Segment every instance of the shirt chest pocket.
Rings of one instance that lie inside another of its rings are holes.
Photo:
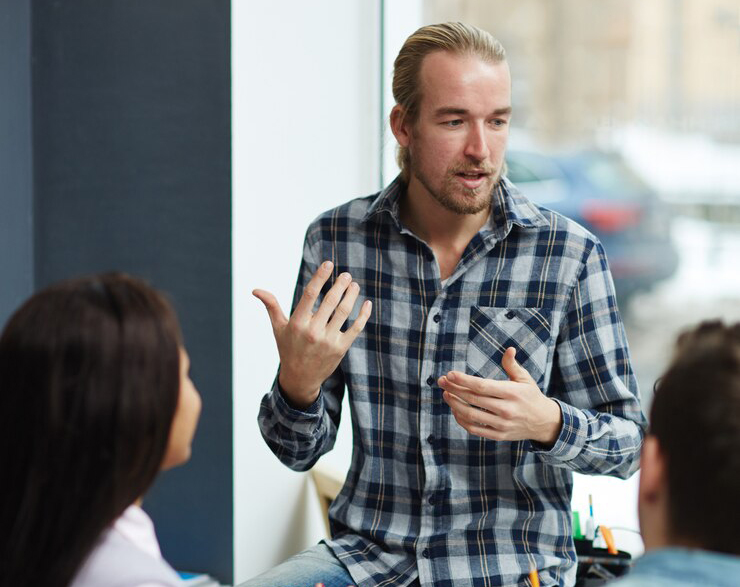
[[[510,308],[473,306],[470,315],[469,338],[467,353],[467,366],[469,374],[490,379],[504,379],[508,378],[501,364],[504,352],[509,347],[516,348],[516,359],[530,374],[541,388],[547,370],[551,333],[551,310],[546,308]]]

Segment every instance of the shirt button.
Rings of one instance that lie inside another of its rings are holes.
[[[435,440],[434,436],[433,435],[429,435],[427,438],[427,442],[432,445],[434,444]]]
[[[441,321],[441,317],[440,314],[435,314],[433,318],[433,320],[435,323],[439,323]]]
[[[516,314],[513,310],[509,310],[505,315],[506,318],[509,319],[513,319],[516,315]]]
[[[428,503],[431,505],[434,505],[435,503],[435,497],[433,493],[428,499]]]
[[[432,376],[429,376],[426,381],[427,384],[431,386],[434,384],[435,380]]]
[[[424,549],[422,552],[422,556],[425,558],[429,558],[430,554],[428,549]]]

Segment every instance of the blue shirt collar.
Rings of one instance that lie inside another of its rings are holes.
[[[633,569],[626,577],[657,577],[674,580],[676,585],[714,585],[718,587],[736,587],[740,573],[740,556],[731,555],[712,551],[672,547],[649,551],[635,562]]]

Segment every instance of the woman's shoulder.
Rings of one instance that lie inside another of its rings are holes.
[[[126,524],[122,526],[118,521],[104,533],[69,587],[142,587],[146,585],[155,585],[165,587],[181,587],[182,583],[177,574],[162,558],[152,551],[151,544],[146,544],[147,540],[157,541],[151,528],[151,538],[147,536],[145,527],[143,533],[138,536],[122,529],[130,527],[130,512],[126,512],[122,518],[126,518]]]

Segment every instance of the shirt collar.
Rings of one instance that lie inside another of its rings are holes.
[[[549,226],[549,222],[536,206],[517,189],[505,176],[494,189],[492,193],[492,205],[489,220],[480,232],[485,236],[491,234],[500,239],[506,236],[514,224],[526,229]],[[399,174],[385,189],[379,193],[363,218],[362,222],[368,221],[372,218],[388,215],[399,230],[403,228],[400,219],[400,200],[406,190],[406,185]]]
[[[153,523],[151,519],[142,508],[136,505],[130,505],[123,513],[113,524],[112,529],[124,537],[142,551],[156,558],[162,557],[159,545],[156,536]]]
[[[690,585],[710,584],[718,587],[735,586],[740,568],[740,557],[733,555],[704,550],[675,547],[668,547],[647,552],[635,562],[633,573],[637,576],[645,576],[645,578],[665,577],[675,579],[679,585]]]
[[[362,219],[362,222],[366,222],[375,217],[380,217],[385,214],[389,215],[400,230],[402,228],[400,220],[400,199],[407,187],[399,174],[392,182],[381,191],[375,199]]]

